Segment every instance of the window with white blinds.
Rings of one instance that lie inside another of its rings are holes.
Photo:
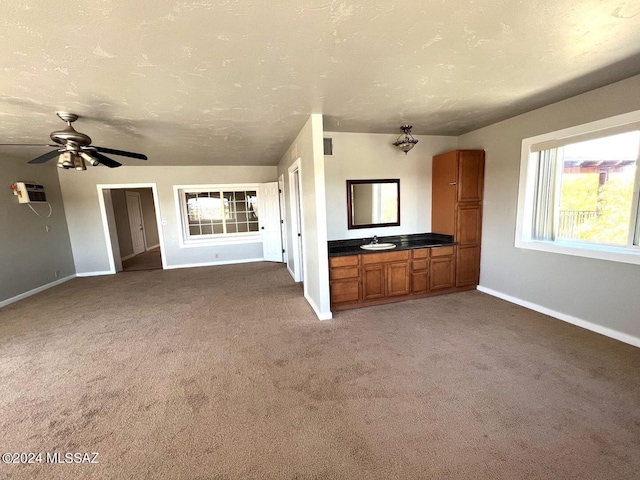
[[[635,263],[640,263],[640,164],[640,111],[523,140],[516,240],[516,247],[534,249]]]

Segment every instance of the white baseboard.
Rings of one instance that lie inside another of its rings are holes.
[[[558,319],[577,326],[606,336],[640,348],[640,338],[609,328],[566,314],[550,309],[546,307],[499,292],[482,286],[478,286],[477,290],[490,295]]]
[[[136,256],[136,254],[130,254],[124,257],[121,257],[121,261],[125,261]]]
[[[112,271],[95,271],[93,272],[87,272],[77,273],[76,276],[79,277],[88,277],[106,275],[111,275],[116,273]]]
[[[151,246],[148,246],[146,249],[146,251],[149,251],[160,247],[160,244],[159,243]]]
[[[168,270],[171,269],[192,268],[209,266],[224,265],[235,264],[257,262],[261,262],[265,260],[262,258],[254,258],[250,259],[246,259],[226,261],[195,263],[186,264],[170,265],[165,266],[164,269]]]
[[[305,294],[304,296],[305,298],[312,308],[317,316],[319,320],[330,320],[334,317],[332,317],[332,312],[321,312],[317,305],[315,303],[310,297]]]
[[[287,269],[291,276],[294,280],[295,282],[295,276],[294,272],[290,269],[289,265],[287,263]]]
[[[57,280],[53,282],[46,284],[31,290],[10,298],[2,301],[0,301],[0,308],[1,308],[18,301],[36,294],[53,287],[66,282],[76,277],[75,274]]]

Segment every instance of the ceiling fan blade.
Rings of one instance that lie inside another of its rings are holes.
[[[90,155],[100,163],[110,168],[115,168],[121,166],[122,164],[107,157],[96,151],[92,152]]]
[[[51,151],[46,153],[28,162],[30,164],[38,164],[46,162],[60,155],[58,150],[53,150]]]
[[[98,152],[106,153],[110,154],[134,158],[142,160],[146,160],[149,158],[143,154],[111,149],[103,147],[93,146],[91,148]]]
[[[32,146],[41,147],[60,147],[60,145],[54,144],[27,144],[21,143],[23,144],[17,143],[2,143],[4,144],[0,144],[0,146],[25,146],[34,147]]]

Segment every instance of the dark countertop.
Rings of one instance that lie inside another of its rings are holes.
[[[328,247],[329,257],[374,253],[389,252],[401,250],[408,250],[420,248],[427,248],[456,245],[453,236],[434,233],[424,233],[422,234],[415,234],[378,237],[378,243],[394,243],[397,248],[385,250],[369,250],[361,249],[360,246],[371,243],[373,237],[355,239],[328,241]]]

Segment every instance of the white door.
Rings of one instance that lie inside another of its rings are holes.
[[[279,190],[277,182],[272,182],[259,185],[258,201],[259,203],[258,213],[260,230],[262,234],[263,252],[263,257],[265,261],[283,262],[282,247],[279,199]]]
[[[142,211],[140,197],[139,193],[126,191],[126,202],[133,249],[133,255],[137,255],[146,251],[145,241]]]

